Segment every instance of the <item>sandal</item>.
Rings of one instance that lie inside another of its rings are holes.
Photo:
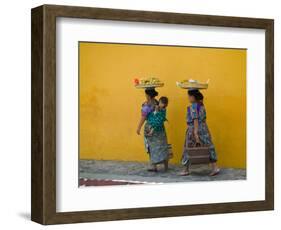
[[[152,172],[157,172],[158,171],[157,168],[150,168],[148,169],[147,170],[147,171]]]
[[[184,171],[178,174],[180,176],[186,176],[190,175],[190,172],[186,171]]]
[[[219,174],[220,173],[220,169],[215,169],[217,170],[213,171],[208,175],[211,176],[215,176]]]

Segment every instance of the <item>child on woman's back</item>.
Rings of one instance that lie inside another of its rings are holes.
[[[156,105],[155,111],[150,113],[147,119],[147,121],[150,127],[150,131],[146,134],[149,136],[152,136],[154,131],[159,131],[164,128],[164,123],[167,119],[166,118],[166,109],[168,105],[168,98],[166,97],[162,97],[159,99],[159,103],[157,107]]]

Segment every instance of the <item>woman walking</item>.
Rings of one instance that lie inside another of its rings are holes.
[[[193,88],[188,89],[188,97],[190,104],[187,109],[187,118],[186,116],[187,127],[184,146],[184,149],[182,157],[182,163],[185,167],[185,168],[180,175],[185,176],[190,175],[190,163],[189,158],[188,151],[187,147],[192,147],[198,145],[209,146],[210,163],[212,170],[209,176],[214,176],[218,174],[220,170],[217,166],[216,161],[217,163],[217,157],[214,145],[212,141],[211,135],[209,131],[208,126],[206,122],[206,110],[202,100],[204,99],[203,95],[193,84]]]
[[[153,113],[158,105],[158,101],[154,98],[159,95],[155,88],[146,88],[145,91],[146,98],[146,102],[143,103],[141,111],[141,117],[137,129],[137,133],[139,136],[142,127],[144,124],[144,138],[145,146],[146,150],[149,155],[151,167],[147,170],[150,171],[157,172],[157,165],[163,162],[165,171],[168,169],[169,150],[168,146],[166,133],[165,128],[163,122],[160,127],[155,128],[150,125],[147,121],[148,117]],[[153,127],[153,133],[151,130]]]

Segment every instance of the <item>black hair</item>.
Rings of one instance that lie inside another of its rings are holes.
[[[146,90],[145,88],[145,93],[148,95],[152,98],[156,97],[157,95],[158,97],[158,92],[154,89],[156,88],[147,88]]]
[[[188,90],[188,95],[190,96],[194,96],[196,101],[202,101],[204,98],[203,94],[198,90],[197,89],[195,90]]]
[[[168,98],[164,96],[162,96],[161,98],[160,96],[159,102],[162,102],[166,107],[168,104]]]

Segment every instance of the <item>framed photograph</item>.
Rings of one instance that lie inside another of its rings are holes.
[[[45,5],[32,9],[32,191],[31,220],[43,224],[53,224],[180,216],[267,210],[273,210],[274,204],[274,21],[270,19],[249,18],[139,11],[50,5]]]

